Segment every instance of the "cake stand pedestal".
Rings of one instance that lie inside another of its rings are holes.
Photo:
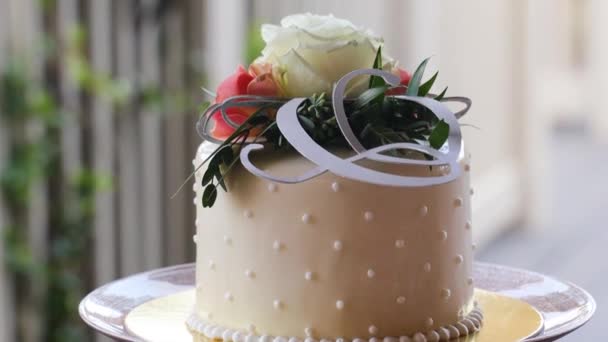
[[[554,341],[570,333],[585,324],[593,315],[596,305],[592,297],[584,290],[574,285],[534,272],[486,263],[474,263],[474,280],[477,288],[524,301],[529,304],[543,316],[544,326],[541,332],[525,341]],[[121,341],[139,341],[140,339],[130,332],[125,321],[129,313],[144,303],[185,292],[194,288],[194,264],[186,264],[146,272],[118,280],[98,288],[85,297],[80,304],[79,312],[83,320],[94,329],[108,336]],[[185,316],[183,329],[172,334],[172,342],[193,341],[186,329]],[[181,316],[172,318],[182,320]],[[191,298],[186,295],[181,298]],[[182,314],[187,315],[187,310]]]

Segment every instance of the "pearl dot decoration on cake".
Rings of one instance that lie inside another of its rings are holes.
[[[438,237],[439,241],[446,241],[448,236],[448,232],[445,230],[443,230],[438,232]]]
[[[331,187],[333,191],[333,192],[337,192],[340,191],[341,187],[339,183],[337,182],[333,182],[331,185]]]
[[[423,270],[428,273],[431,271],[431,264],[430,262],[426,262],[423,266]]]
[[[275,251],[281,251],[284,247],[283,243],[281,241],[277,240],[276,239],[273,243],[273,246],[272,246]]]
[[[427,333],[426,337],[425,337],[427,342],[439,342],[440,340],[440,336],[438,332],[433,330]]]
[[[250,323],[247,327],[247,331],[252,332],[250,333],[254,333],[256,329],[256,326],[255,325]]]
[[[225,244],[230,245],[232,245],[232,239],[228,236],[224,236],[224,240]]]
[[[198,243],[198,238],[197,234],[194,234],[193,237],[193,241],[195,244]]]
[[[276,192],[277,190],[277,185],[273,183],[269,183],[267,187],[268,191],[271,192]]]
[[[248,210],[244,210],[243,214],[245,218],[252,218],[253,216],[253,212],[251,210],[247,209]]]
[[[216,266],[215,262],[213,260],[209,260],[208,263],[208,265],[209,269],[214,270]]]
[[[454,199],[454,206],[457,207],[462,207],[463,203],[463,202],[462,198],[458,197]]]
[[[343,310],[345,305],[343,301],[341,300],[337,300],[335,306],[336,304],[336,309],[341,310]]]
[[[465,258],[461,255],[456,255],[454,258],[454,262],[459,265],[463,263],[464,259]]]
[[[375,271],[372,269],[368,269],[367,272],[367,277],[370,278],[370,279],[375,277]]]
[[[474,281],[472,277],[469,277],[467,280],[467,285],[471,286],[472,284],[473,286]]]
[[[370,325],[368,329],[368,332],[372,335],[376,335],[378,332],[378,328],[374,325]]]
[[[308,213],[304,213],[301,218],[301,221],[306,224],[310,223],[312,219],[311,215]]]
[[[374,213],[371,211],[365,211],[363,217],[364,215],[364,219],[366,222],[370,222],[373,221],[374,217]]]
[[[470,195],[474,195],[474,190],[471,186],[470,191]]]
[[[253,270],[246,269],[244,273],[246,277],[251,279],[255,278],[255,272],[251,271]]]
[[[281,310],[282,309],[284,305],[282,301],[278,299],[276,299],[273,301],[273,305],[274,309],[279,310]]]
[[[228,301],[232,302],[234,300],[234,296],[230,293],[232,292],[226,292],[224,296],[224,298]]]
[[[426,328],[431,328],[433,326],[434,322],[433,318],[430,317],[426,319],[425,324],[428,327]]]
[[[312,337],[314,333],[314,330],[310,327],[306,327],[304,330],[305,335],[308,337]]]
[[[400,239],[399,239],[395,241],[395,247],[398,248],[403,248],[405,245],[405,241]]]
[[[424,205],[419,208],[419,212],[420,216],[427,216],[429,211],[429,210],[428,206]]]
[[[441,290],[441,298],[447,301],[451,296],[451,290],[446,288]]]
[[[336,251],[341,251],[343,248],[343,243],[339,240],[337,240],[333,242],[333,249]]]
[[[306,271],[304,275],[305,280],[310,281],[314,280],[315,276],[314,272],[310,271]]]
[[[450,331],[445,327],[441,327],[437,329],[437,330],[439,337],[439,341],[446,341],[450,339],[451,335],[450,336]]]
[[[468,230],[470,230],[472,226],[472,225],[471,221],[466,221],[465,225],[465,229]]]
[[[406,302],[406,298],[403,296],[398,296],[396,299],[396,303],[402,305],[400,304],[404,304]]]

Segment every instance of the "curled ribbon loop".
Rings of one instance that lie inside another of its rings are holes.
[[[300,183],[318,176],[328,171],[343,177],[368,183],[387,186],[410,187],[426,186],[447,183],[457,178],[462,171],[457,161],[462,146],[460,128],[456,117],[449,109],[439,102],[430,98],[407,96],[395,96],[395,97],[420,104],[433,112],[440,120],[444,120],[450,127],[447,153],[443,153],[428,146],[410,143],[396,143],[384,145],[368,150],[359,141],[350,127],[343,103],[343,95],[348,81],[357,76],[364,75],[374,75],[382,77],[389,83],[393,85],[398,84],[398,78],[394,75],[377,69],[363,69],[353,71],[346,75],[337,82],[332,96],[335,116],[340,130],[349,144],[358,154],[351,157],[343,159],[331,153],[314,141],[300,124],[297,115],[297,110],[305,98],[296,98],[289,101],[279,109],[276,119],[277,125],[282,134],[299,153],[318,166],[299,175],[291,177],[276,177],[258,168],[250,161],[249,154],[253,151],[264,149],[262,144],[250,144],[242,149],[240,155],[243,166],[256,176],[275,182],[284,183]],[[438,165],[449,165],[449,173],[437,176],[424,177],[397,175],[366,168],[354,163],[363,159],[368,159],[388,163],[431,166]],[[433,157],[433,160],[426,160],[388,156],[380,153],[395,149],[417,151]],[[470,102],[464,110],[468,110]]]

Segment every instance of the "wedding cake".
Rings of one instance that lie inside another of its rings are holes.
[[[214,103],[206,110],[197,128],[205,139],[195,156],[196,254],[196,303],[187,324],[195,340],[220,339],[227,341],[380,341],[445,341],[479,331],[483,317],[474,300],[472,224],[471,215],[470,156],[465,152],[457,120],[471,104],[463,98],[429,94],[437,75],[422,82],[426,60],[411,75],[381,51],[381,39],[347,21],[328,16],[301,14],[284,18],[280,26],[264,25],[261,31],[266,44],[261,56],[247,69],[240,67],[218,87]],[[441,103],[449,100],[467,103],[465,110],[454,114]]]

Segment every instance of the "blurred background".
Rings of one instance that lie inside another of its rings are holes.
[[[169,198],[192,170],[192,159],[200,140],[193,129],[199,106],[205,99],[200,86],[212,89],[240,63],[250,62],[260,51],[259,23],[277,22],[285,15],[299,12],[330,13],[369,28],[385,37],[385,50],[410,70],[427,56],[433,56],[432,68],[440,70],[437,89],[449,84],[448,95],[466,95],[474,100],[472,111],[462,120],[478,128],[465,127],[463,132],[473,159],[474,221],[478,260],[496,262],[547,273],[583,286],[595,296],[600,307],[595,321],[563,341],[602,340],[601,320],[607,318],[606,265],[608,170],[608,114],[603,104],[608,88],[608,2],[601,0],[400,1],[330,0],[0,0],[0,341],[101,341],[77,317],[77,303],[88,291],[113,279],[153,268],[193,261],[194,209],[190,184],[173,199]]]

